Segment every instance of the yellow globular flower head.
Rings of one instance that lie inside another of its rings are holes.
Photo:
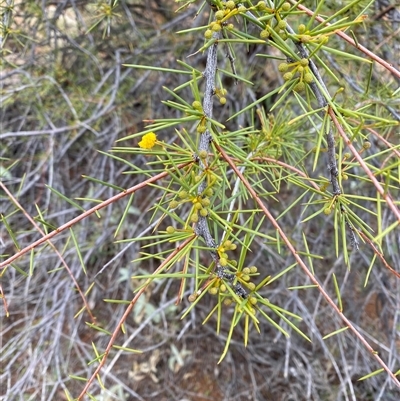
[[[156,142],[157,138],[156,134],[153,132],[152,132],[145,134],[142,138],[142,139],[139,143],[139,147],[143,149],[149,149],[153,148]]]

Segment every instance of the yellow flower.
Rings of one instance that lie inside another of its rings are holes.
[[[149,149],[153,148],[156,142],[157,138],[156,134],[153,132],[152,132],[145,134],[142,138],[142,139],[139,143],[139,147],[143,148],[144,149]]]

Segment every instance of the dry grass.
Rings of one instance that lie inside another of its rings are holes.
[[[123,64],[152,64],[175,68],[177,58],[195,52],[202,40],[201,35],[182,38],[173,32],[192,26],[193,7],[182,14],[173,14],[174,1],[148,1],[120,1],[118,23],[112,23],[110,37],[101,38],[102,32],[98,27],[86,35],[91,22],[89,13],[92,9],[80,1],[46,6],[34,1],[20,2],[15,8],[18,14],[14,27],[29,35],[9,37],[6,48],[12,52],[1,72],[2,92],[0,151],[4,184],[41,225],[38,209],[52,227],[58,227],[79,214],[78,210],[50,191],[48,185],[70,198],[107,199],[118,191],[81,177],[85,175],[124,188],[138,184],[143,177],[124,173],[126,165],[96,151],[108,151],[118,139],[143,128],[142,120],[173,114],[160,103],[166,98],[161,86],[173,87],[180,83],[175,76],[125,68]],[[134,355],[115,350],[110,356],[102,375],[105,391],[96,382],[90,390],[100,400],[192,400],[248,400],[301,401],[371,400],[396,401],[400,394],[383,374],[361,382],[356,379],[375,369],[368,354],[350,334],[344,333],[323,341],[322,336],[341,326],[316,290],[287,290],[289,286],[302,285],[306,279],[297,269],[265,291],[265,296],[272,302],[303,316],[302,327],[314,341],[310,345],[294,333],[288,340],[266,323],[261,324],[262,334],[254,333],[245,349],[238,329],[228,355],[221,364],[216,365],[225,344],[226,330],[216,336],[214,321],[201,325],[209,311],[207,301],[181,322],[180,315],[186,304],[175,306],[176,282],[158,282],[151,287],[126,323],[126,332],[119,340],[120,344],[143,350],[144,354]],[[65,400],[64,388],[77,397],[84,384],[69,375],[87,377],[94,371],[92,341],[100,349],[106,345],[108,337],[87,327],[87,315],[74,316],[82,306],[81,299],[57,256],[45,245],[36,250],[32,276],[29,256],[19,259],[2,274],[1,283],[8,303],[9,317],[1,310],[0,398],[5,401],[34,400]],[[367,287],[362,286],[372,251],[366,247],[351,255],[353,270],[347,270],[341,256],[335,257],[331,237],[334,227],[325,215],[309,224],[306,234],[315,254],[329,255],[322,261],[314,263],[322,282],[335,272],[340,282],[346,313],[394,371],[400,366],[399,320],[400,302],[399,281],[378,262]],[[60,235],[53,241],[84,292],[95,283],[87,298],[99,324],[111,332],[123,314],[122,305],[106,303],[102,299],[130,299],[138,283],[129,278],[143,270],[151,272],[158,266],[155,259],[141,266],[130,262],[138,256],[139,244],[115,243],[114,234],[127,201],[122,201],[103,210],[99,219],[93,215],[74,228],[87,270],[86,276],[68,233]],[[268,70],[254,55],[258,49],[251,49],[244,60],[237,60],[239,70],[243,63],[258,83],[252,90],[239,84],[230,94],[233,109],[238,110],[275,86],[280,78],[273,63]],[[145,213],[157,195],[154,189],[146,189],[135,197],[126,223],[117,238],[135,238],[148,231],[149,214]],[[4,193],[0,192],[1,212],[16,232],[16,240],[20,249],[41,237]],[[293,262],[292,256],[275,252],[260,241],[247,265],[257,265],[264,274],[275,274]],[[280,221],[294,240],[302,241],[301,205],[297,205]],[[392,233],[387,242],[388,261],[395,270],[400,271],[400,237]],[[0,241],[1,255],[13,255],[18,249],[2,223]],[[283,187],[273,213],[280,214],[296,197],[291,188]],[[375,32],[396,31],[391,22],[392,10],[376,21]],[[396,62],[389,45],[376,46],[389,61]],[[145,168],[146,157],[127,155],[128,161]],[[387,212],[382,225],[389,226],[394,219]],[[161,139],[171,140],[173,132],[164,132]],[[201,55],[196,57],[197,64],[203,66],[206,60]],[[219,118],[224,119],[231,110],[221,109]],[[86,210],[92,202],[76,200]],[[242,118],[237,125],[248,123]]]

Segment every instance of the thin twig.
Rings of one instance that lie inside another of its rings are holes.
[[[335,33],[340,37],[375,61],[380,64],[394,75],[400,78],[400,71],[395,68],[389,63],[378,56],[359,43],[356,43],[353,39],[343,32],[339,30],[336,30]],[[305,12],[310,16],[315,16],[315,18],[318,22],[323,23],[327,26],[332,25],[329,23],[325,23],[325,21],[323,18],[315,14],[313,11],[302,5],[297,3],[295,0],[288,0],[293,4],[297,4],[297,8]]]
[[[63,231],[69,228],[87,217],[109,205],[145,187],[149,184],[157,181],[169,175],[169,171],[165,171],[140,183],[116,195],[97,205],[73,219],[58,228],[40,239],[32,243],[1,263],[0,264],[0,269],[4,268],[12,262],[36,247],[54,237]],[[177,166],[178,170],[193,163],[192,161],[184,163]]]
[[[112,334],[98,366],[97,367],[90,378],[89,378],[80,394],[76,400],[79,401],[83,398],[90,386],[97,376],[104,365],[120,331],[122,326],[132,310],[137,301],[152,281],[151,276],[144,285],[138,292],[132,300],[119,321]],[[152,274],[152,276],[156,275],[169,261],[183,249],[196,239],[195,234],[193,236],[187,239],[172,252],[159,266]]]
[[[338,307],[329,295],[324,289],[314,275],[308,268],[299,255],[297,251],[276,220],[259,197],[251,185],[243,175],[228,154],[216,143],[214,145],[218,150],[226,161],[238,176],[241,180],[255,201],[260,207],[273,226],[274,226],[297,262],[314,285],[315,284],[318,288],[318,289],[327,302],[335,311],[344,323],[362,343],[375,359],[389,375],[396,386],[400,388],[400,382],[386,364],[379,356],[377,352],[373,349],[367,341]]]
[[[73,282],[81,297],[83,302],[92,322],[96,322],[96,317],[92,313],[86,298],[79,285],[71,270],[67,264],[65,260],[61,254],[52,242],[48,238],[47,242],[54,251],[67,271]],[[0,186],[9,197],[13,203],[17,206],[31,223],[44,238],[46,235],[43,231],[29,214],[12,194],[4,184],[0,180]]]
[[[374,185],[377,190],[382,196],[385,200],[388,205],[395,215],[400,224],[400,210],[396,206],[393,201],[391,197],[383,188],[379,182],[363,160],[359,153],[355,148],[343,129],[338,120],[334,112],[330,106],[328,112],[331,118],[339,133],[351,151]]]

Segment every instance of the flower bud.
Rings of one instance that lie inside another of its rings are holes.
[[[169,226],[166,228],[166,232],[169,234],[173,234],[175,232],[175,228],[171,226]]]
[[[209,29],[207,29],[204,33],[204,37],[207,39],[211,39],[212,37],[213,31]]]
[[[283,20],[281,20],[280,22],[279,20],[278,27],[278,28],[282,30],[286,29],[287,25],[287,22]]]
[[[230,10],[233,10],[236,6],[235,2],[232,0],[230,0],[226,2],[226,8]]]
[[[200,214],[202,217],[206,217],[208,215],[208,211],[207,210],[203,208],[203,209],[200,210]]]
[[[202,106],[201,102],[196,100],[197,101],[193,101],[192,106],[194,109],[198,110],[202,110]]]
[[[219,264],[223,267],[227,266],[228,262],[226,258],[220,258],[219,260]]]
[[[300,24],[298,28],[298,32],[301,34],[303,34],[305,32],[306,28],[306,26],[304,24]]]
[[[172,200],[169,204],[169,208],[171,209],[175,209],[179,204],[176,200]]]
[[[288,69],[288,64],[286,63],[280,63],[278,66],[278,70],[281,72],[286,72]]]
[[[264,1],[259,1],[256,6],[259,11],[264,11],[266,9],[266,5]]]
[[[225,14],[223,10],[220,10],[216,12],[215,15],[216,20],[222,20],[224,18]]]
[[[290,81],[293,77],[293,73],[289,72],[288,72],[283,75],[283,79],[286,81]]]
[[[187,191],[183,190],[178,193],[179,198],[184,199],[185,199],[189,196],[188,195]]]
[[[199,157],[204,160],[205,159],[207,158],[208,154],[209,153],[205,150],[201,150],[199,153]]]
[[[304,76],[304,81],[308,84],[309,84],[314,81],[312,80],[314,79],[312,74],[310,73],[306,73]]]

